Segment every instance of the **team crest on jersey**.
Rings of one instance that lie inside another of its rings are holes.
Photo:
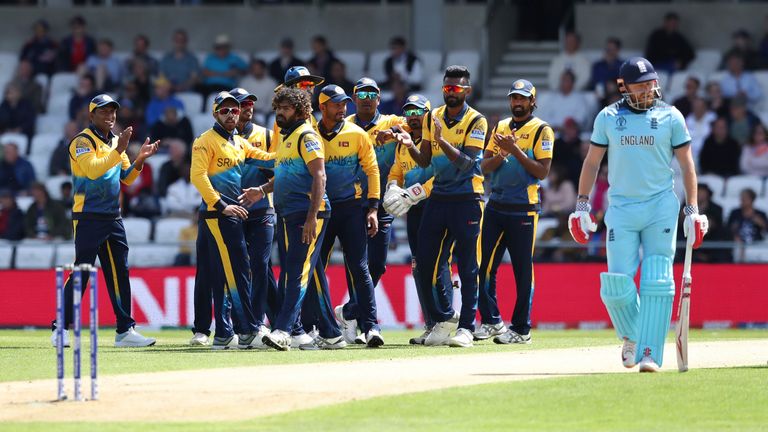
[[[541,144],[541,147],[543,151],[552,151],[553,145],[553,141],[543,140]]]
[[[473,129],[470,134],[470,138],[481,140],[485,141],[485,132],[481,129]]]
[[[464,133],[464,129],[457,129],[456,132],[457,135],[460,135]]]
[[[627,121],[625,117],[621,116],[619,116],[616,120],[616,130],[621,131],[625,130]]]
[[[347,141],[343,141],[339,142],[339,147],[349,147],[349,142]]]
[[[651,129],[658,129],[658,121],[656,118],[652,118],[650,122],[650,125]]]

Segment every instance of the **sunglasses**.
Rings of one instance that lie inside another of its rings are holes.
[[[245,108],[254,106],[254,101],[250,100],[246,100],[246,101],[241,102],[241,108]]]
[[[357,98],[363,100],[368,99],[372,100],[377,98],[380,94],[378,92],[364,91],[358,91],[356,94]]]
[[[414,109],[408,109],[403,111],[404,116],[408,117],[415,116],[420,116],[424,115],[427,111],[426,109],[422,108],[416,108]]]
[[[312,82],[306,81],[302,81],[295,84],[295,88],[296,88],[304,90],[313,89],[316,85]]]
[[[217,114],[224,115],[229,115],[230,113],[234,115],[239,115],[241,111],[240,108],[236,107],[228,108],[230,107],[224,107],[226,108],[221,108],[216,111]]]
[[[464,93],[468,88],[469,90],[470,86],[458,85],[443,85],[442,89],[444,93]]]

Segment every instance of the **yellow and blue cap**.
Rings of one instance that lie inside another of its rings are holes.
[[[230,100],[235,101],[239,107],[240,103],[237,98],[228,92],[223,91],[218,93],[214,100],[212,109],[215,113],[221,104],[222,105],[225,101]]]
[[[375,80],[371,78],[367,77],[363,77],[357,81],[355,85],[353,90],[355,93],[360,90],[367,88],[374,89],[376,92],[380,92],[380,89]]]
[[[107,94],[99,94],[92,99],[89,104],[89,112],[93,112],[95,109],[111,105],[113,105],[117,110],[121,105],[109,95]]]
[[[509,91],[508,96],[512,96],[513,94],[517,94],[521,95],[525,97],[536,97],[536,90],[534,86],[530,81],[523,79],[517,79],[512,85]]]
[[[402,107],[403,110],[408,106],[413,106],[417,108],[425,109],[429,110],[431,109],[431,105],[428,99],[424,95],[418,94],[411,94],[406,100],[406,101]]]
[[[330,84],[332,85],[325,86],[321,91],[319,95],[319,103],[322,104],[328,102],[328,101],[333,102],[351,101],[352,99],[346,94],[342,88],[336,85]]]

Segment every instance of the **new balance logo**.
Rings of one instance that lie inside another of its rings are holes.
[[[669,228],[667,228],[662,232],[666,233],[670,233],[671,231],[671,229]]]

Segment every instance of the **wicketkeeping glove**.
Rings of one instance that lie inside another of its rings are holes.
[[[686,205],[684,209],[685,218],[683,227],[685,236],[689,244],[691,244],[693,249],[697,249],[703,241],[703,237],[708,233],[708,220],[706,216],[698,214],[698,206]]]
[[[568,227],[571,234],[575,241],[581,244],[586,244],[589,239],[589,232],[595,232],[597,228],[594,217],[590,214],[591,208],[590,204],[586,202],[577,202],[575,212],[570,214],[568,222]]]
[[[421,185],[417,183],[405,189],[402,188],[391,182],[384,196],[383,205],[386,211],[394,216],[399,217],[403,215],[414,205],[426,198],[426,193]]]

